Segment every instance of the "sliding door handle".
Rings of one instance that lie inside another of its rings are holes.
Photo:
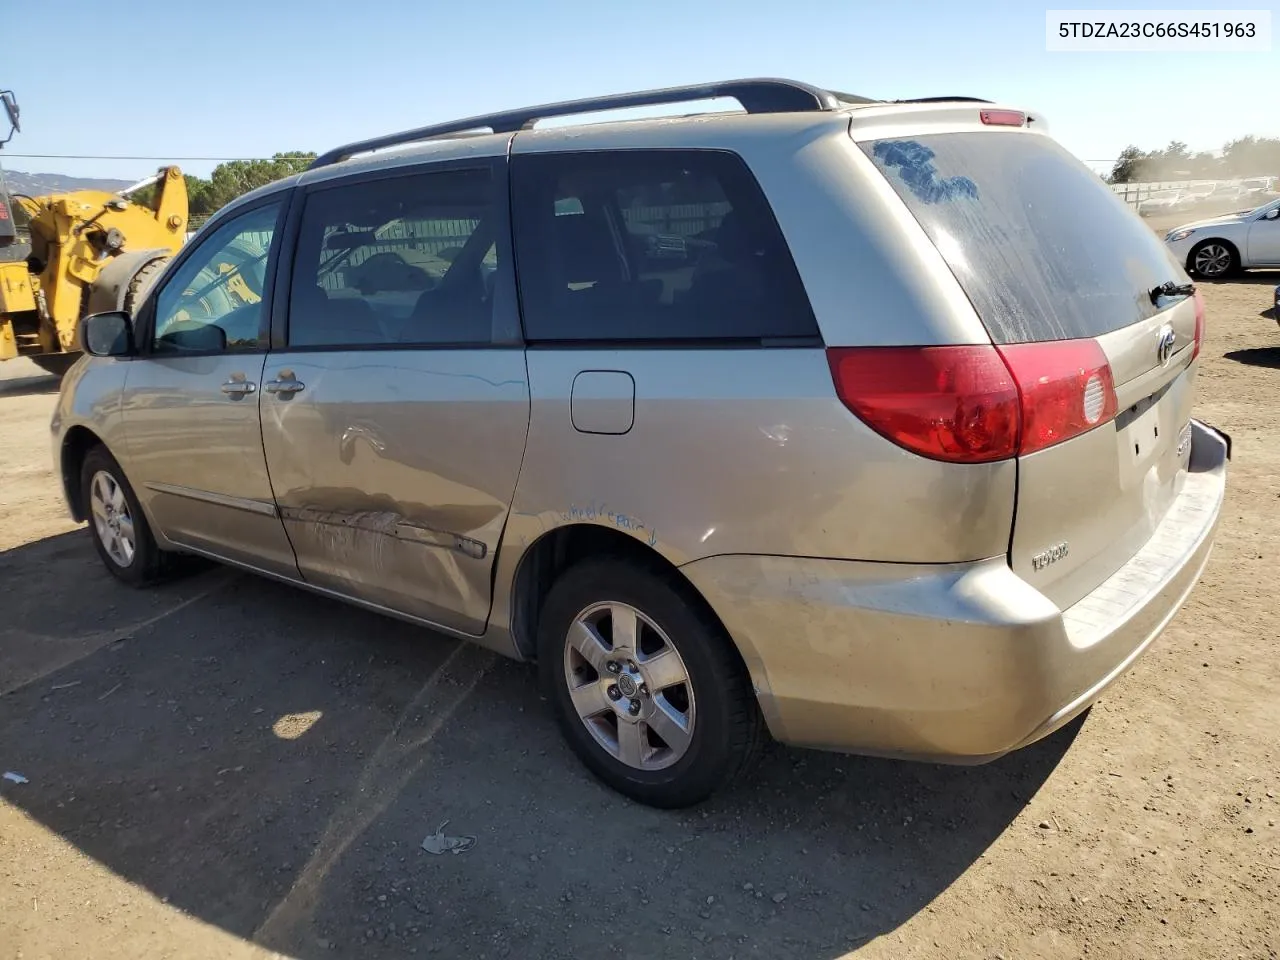
[[[256,391],[256,384],[242,379],[237,379],[233,378],[222,384],[220,388],[222,393],[227,395],[233,399],[240,399]]]
[[[305,384],[295,379],[290,378],[269,381],[265,384],[264,388],[268,393],[281,395],[287,397],[299,392],[305,389]]]

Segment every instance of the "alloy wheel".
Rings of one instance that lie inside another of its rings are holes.
[[[571,701],[579,717],[598,744],[619,761],[637,770],[661,770],[679,761],[691,746],[696,718],[696,702],[686,665],[669,637],[645,614],[624,602],[597,603],[579,613],[572,622],[564,649],[564,671]]]
[[[1194,263],[1195,270],[1203,276],[1211,278],[1224,275],[1230,268],[1232,264],[1232,253],[1228,248],[1221,244],[1210,243],[1200,248],[1195,254]]]
[[[99,470],[93,476],[90,486],[90,507],[95,531],[106,552],[113,562],[122,567],[128,567],[133,561],[136,551],[136,536],[133,519],[122,487],[108,471]]]

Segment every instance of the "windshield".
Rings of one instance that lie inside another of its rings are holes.
[[[1250,211],[1248,216],[1261,216],[1270,210],[1280,207],[1280,199],[1276,199],[1268,202]]]

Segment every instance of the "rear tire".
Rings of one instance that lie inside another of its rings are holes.
[[[89,450],[84,459],[81,471],[81,499],[88,522],[89,532],[99,556],[107,570],[120,581],[136,587],[147,586],[160,580],[166,572],[168,556],[158,548],[135,493],[117,462],[104,446],[98,445]]]
[[[747,672],[725,631],[689,587],[672,574],[625,558],[596,558],[575,565],[559,577],[547,597],[539,623],[539,667],[543,689],[574,752],[602,782],[635,801],[660,808],[679,808],[694,805],[743,776],[752,767],[766,738],[765,729]]]
[[[1228,278],[1238,273],[1241,267],[1240,255],[1233,245],[1225,241],[1214,239],[1208,239],[1196,245],[1192,250],[1188,258],[1187,269],[1206,280],[1216,280]]]

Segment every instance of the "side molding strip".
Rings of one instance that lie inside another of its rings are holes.
[[[279,516],[275,504],[177,485],[157,482],[148,482],[144,485],[151,491],[190,499],[266,516],[274,517]]]
[[[280,512],[282,520],[344,527],[391,536],[402,541],[457,551],[474,559],[483,559],[488,552],[486,543],[453,532],[440,530],[415,522],[404,520],[394,513],[374,512],[342,513],[305,508],[285,507]]]

